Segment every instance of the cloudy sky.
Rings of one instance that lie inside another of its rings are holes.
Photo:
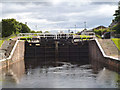
[[[28,26],[33,30],[65,30],[63,29],[67,30],[69,29],[74,30],[76,24],[76,29],[78,30],[84,28],[84,22],[87,22],[87,28],[92,28],[101,25],[108,26],[111,22],[114,17],[113,16],[113,15],[115,11],[118,7],[118,2],[119,0],[97,0],[23,0],[19,1],[15,0],[3,0],[0,4],[0,8],[2,8],[0,19],[4,18],[14,18],[19,21],[24,23],[27,22]]]

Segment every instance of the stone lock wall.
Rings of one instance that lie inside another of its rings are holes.
[[[14,51],[10,59],[9,56],[8,58],[0,62],[0,69],[7,67],[12,64],[21,60],[24,60],[24,54],[25,48],[24,41],[18,41],[17,45],[16,46],[14,45],[13,49],[15,47]]]
[[[113,58],[105,57],[103,55],[95,40],[93,40],[89,42],[89,58],[91,62],[92,66],[97,67],[105,67],[111,70],[113,70],[119,72],[120,72],[120,61]]]

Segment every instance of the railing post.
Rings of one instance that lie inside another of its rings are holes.
[[[57,39],[57,33],[56,35],[56,41]]]

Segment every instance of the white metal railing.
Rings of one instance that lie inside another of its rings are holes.
[[[63,33],[65,34],[61,33],[54,34],[52,33],[20,33],[19,35],[18,33],[18,38],[20,38],[24,36],[25,37],[30,37],[30,39],[32,35],[32,38],[43,38],[41,37],[46,38],[47,38],[51,37],[55,39],[64,38],[68,38],[74,33]]]
[[[61,33],[54,34],[52,33],[22,33],[18,34],[18,36],[19,38],[24,36],[25,37],[36,38],[43,38],[41,37],[45,38],[49,37],[47,38],[52,37],[55,39],[62,38],[68,38],[72,36],[74,37],[72,38],[79,37],[80,39],[80,35],[73,35],[73,33],[63,33],[65,34]],[[87,35],[85,36],[90,36],[88,37],[86,37],[86,39],[90,37],[93,37],[91,38],[95,38],[95,35]],[[33,37],[31,37],[31,36],[32,36]]]
[[[56,33],[58,34],[52,33],[19,33],[18,36],[31,35],[72,35],[74,33]]]
[[[16,48],[19,41],[20,40],[17,40],[10,54],[8,58],[1,59],[0,62],[7,60],[10,60],[12,57]]]

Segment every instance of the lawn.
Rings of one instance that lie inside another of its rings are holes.
[[[120,50],[120,38],[112,38],[112,40],[118,49]]]

